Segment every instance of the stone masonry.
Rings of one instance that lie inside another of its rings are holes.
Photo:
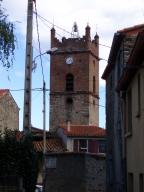
[[[55,36],[55,31],[54,27],[51,31],[51,47],[57,47],[59,50],[52,54],[51,55],[50,83],[50,130],[52,131],[56,129],[61,124],[66,124],[69,120],[73,124],[87,125],[92,124],[98,126],[99,122],[99,69],[99,63],[98,59],[99,55],[99,44],[98,46],[99,38],[97,34],[92,41],[90,34],[90,28],[88,25],[85,30],[85,35],[81,38],[62,38],[62,41],[59,41]],[[73,90],[66,90],[66,78],[67,74],[71,74],[73,77]],[[70,56],[73,60],[72,64],[67,64],[66,60]]]
[[[53,153],[55,154],[49,153],[46,157],[46,164],[45,181],[44,192],[97,192],[105,192],[105,159],[104,155],[95,155],[83,153]]]

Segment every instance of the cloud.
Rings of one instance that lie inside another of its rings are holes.
[[[83,36],[85,32],[85,28],[88,22],[91,28],[91,33],[92,39],[96,32],[98,32],[100,39],[100,44],[112,46],[111,45],[114,33],[118,30],[138,24],[143,23],[144,19],[144,1],[142,0],[83,0],[72,0],[74,1],[62,0],[49,1],[43,0],[36,0],[38,13],[49,21],[58,26],[63,28],[71,33],[73,24],[76,21],[78,25],[80,36]],[[21,51],[21,55],[15,62],[15,64],[18,68],[15,74],[17,78],[22,77],[24,69],[24,64],[25,48],[25,44],[27,13],[27,4],[28,0],[4,0],[2,5],[6,8],[9,15],[9,19],[15,23],[16,27],[16,34],[18,37],[18,41],[19,47],[18,51]],[[39,29],[41,46],[42,52],[50,48],[50,29],[53,25],[48,22],[39,19]],[[33,33],[34,56],[38,54],[37,32],[36,31],[35,14],[34,16]],[[104,61],[100,61],[99,65],[100,87],[105,88],[105,81],[101,80],[101,76],[107,64],[108,63]],[[100,45],[100,51],[99,56],[107,60],[109,55],[110,48],[105,47]],[[33,76],[33,86],[38,87],[37,83],[40,81],[41,75],[38,70]],[[56,36],[61,39],[61,36],[69,37],[71,35],[55,27],[58,34],[60,34]],[[45,61],[46,65],[49,66],[49,62],[46,57]],[[47,77],[48,79],[47,68],[47,66],[45,72]],[[23,88],[23,82],[18,86]],[[0,74],[2,74],[1,69]]]
[[[72,28],[73,22],[77,22],[79,28],[79,32],[81,36],[84,34],[84,29],[87,23],[89,23],[92,31],[92,35],[95,35],[96,30],[98,30],[100,37],[104,39],[106,44],[112,41],[113,33],[122,28],[143,22],[144,18],[142,11],[142,7],[144,7],[144,2],[141,0],[131,0],[130,4],[128,0],[111,0],[107,1],[103,0],[100,1],[96,0],[91,0],[87,1],[79,0],[80,1],[75,0],[71,1],[63,0],[60,1],[58,0],[46,2],[45,0],[36,0],[38,13],[39,14],[48,20],[61,27],[71,32]],[[19,21],[22,23],[16,23],[16,26],[19,32],[24,36],[26,32],[26,20],[27,20],[26,16],[27,12],[27,0],[20,1],[18,0],[13,0],[13,2],[9,1],[10,0],[5,0],[3,3],[4,7],[6,7],[12,21]],[[39,19],[40,30],[40,34],[42,47],[48,47],[48,44],[50,44],[50,28],[53,26],[49,23],[43,22]],[[36,33],[35,14],[34,17],[34,41],[37,41]],[[58,33],[62,36],[67,36],[68,34],[61,30],[56,29]]]

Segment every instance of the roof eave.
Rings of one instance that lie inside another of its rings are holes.
[[[113,40],[109,56],[108,61],[108,63],[102,75],[102,79],[106,80],[109,74],[113,68],[115,64],[115,62],[117,55],[119,49],[123,39],[125,35],[122,33],[121,33],[118,32],[114,34]]]
[[[67,135],[67,137],[72,138],[105,138],[107,136],[105,135]]]
[[[128,61],[126,68],[125,68],[121,77],[118,83],[116,90],[119,91],[124,91],[126,90],[128,86],[138,69],[140,69],[142,66],[141,65],[143,58],[144,60],[144,54],[143,56],[144,50],[144,31],[140,32],[137,38],[133,49]]]

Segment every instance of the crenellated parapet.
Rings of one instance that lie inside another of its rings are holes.
[[[95,39],[91,39],[91,33],[89,25],[87,25],[85,29],[85,34],[84,36],[80,38],[81,37],[69,37],[71,38],[62,37],[62,38],[60,41],[56,36],[56,31],[53,27],[51,30],[51,48],[56,47],[58,47],[60,52],[66,51],[69,52],[73,51],[76,52],[85,51],[89,51],[93,53],[94,55],[98,56],[99,46],[99,36],[96,34],[94,38]]]

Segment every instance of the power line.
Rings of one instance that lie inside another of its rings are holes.
[[[42,16],[38,14],[36,15],[39,17],[43,22],[43,20],[55,27],[71,35],[72,35],[72,33],[61,27],[57,25],[56,25],[52,22],[48,20]],[[105,46],[103,47],[112,48],[110,46],[103,44],[99,43],[100,46]],[[61,35],[57,33],[58,35],[62,37]],[[36,14],[35,11],[34,14]],[[49,26],[48,26],[49,28],[51,27]]]
[[[35,7],[36,23],[37,33],[38,39],[39,53],[40,60],[42,72],[43,80],[43,82],[45,82],[44,73],[42,59],[42,54],[40,40],[39,30],[38,17],[36,3],[36,1],[34,1]]]
[[[61,30],[71,35],[72,35],[72,33],[63,28],[59,26],[54,24],[53,22],[49,21],[40,15],[38,13],[37,16],[50,24],[55,27],[56,27]],[[36,14],[35,11],[34,14]]]
[[[99,43],[100,46],[102,46],[106,47],[110,49],[111,47],[107,45],[101,44]]]
[[[41,17],[38,16],[40,20],[41,20],[44,25],[50,29],[51,29],[51,25],[50,27],[47,23],[49,22],[45,23],[45,19],[44,21]],[[56,32],[56,35],[62,38],[63,36]]]
[[[8,89],[13,92],[17,92],[27,90],[25,89]],[[30,90],[32,91],[43,91],[43,88],[34,88],[32,89]],[[46,91],[50,91],[50,89],[46,89]]]
[[[37,16],[38,18],[39,16],[39,20],[40,18],[44,25],[45,25],[50,29],[52,28],[45,23],[44,22],[44,21],[52,25],[65,32],[71,35],[72,35],[72,33],[68,31],[61,27],[59,27],[59,26],[54,24],[50,21],[49,21],[43,17],[41,16],[36,12],[34,12]],[[98,60],[100,61],[104,61],[108,62],[109,61],[103,58],[99,57]],[[111,47],[103,44],[101,44],[99,43],[100,46],[103,46],[109,48]],[[62,38],[63,36],[56,32],[56,34]]]
[[[93,104],[91,105],[98,106],[103,108],[107,108],[103,105],[94,103],[87,101],[88,102],[84,101],[84,103],[89,104]],[[58,105],[54,105],[57,106],[65,106],[62,104]],[[83,101],[77,98],[75,99],[78,101]],[[58,98],[62,96],[58,95],[55,97]],[[47,95],[49,96],[51,95]],[[69,98],[69,95],[68,96]],[[49,97],[49,98],[50,98],[51,97]]]
[[[105,108],[105,106],[104,105],[96,104],[95,104],[91,102],[84,102],[86,103],[94,105]],[[15,89],[10,89],[10,91],[15,92],[24,91],[24,89],[17,89],[13,90]],[[31,89],[31,91],[43,91],[43,88],[33,88],[35,89]],[[46,91],[50,91],[50,89],[46,89]],[[81,100],[77,98],[77,100],[81,101]],[[57,95],[56,97],[61,97]]]

